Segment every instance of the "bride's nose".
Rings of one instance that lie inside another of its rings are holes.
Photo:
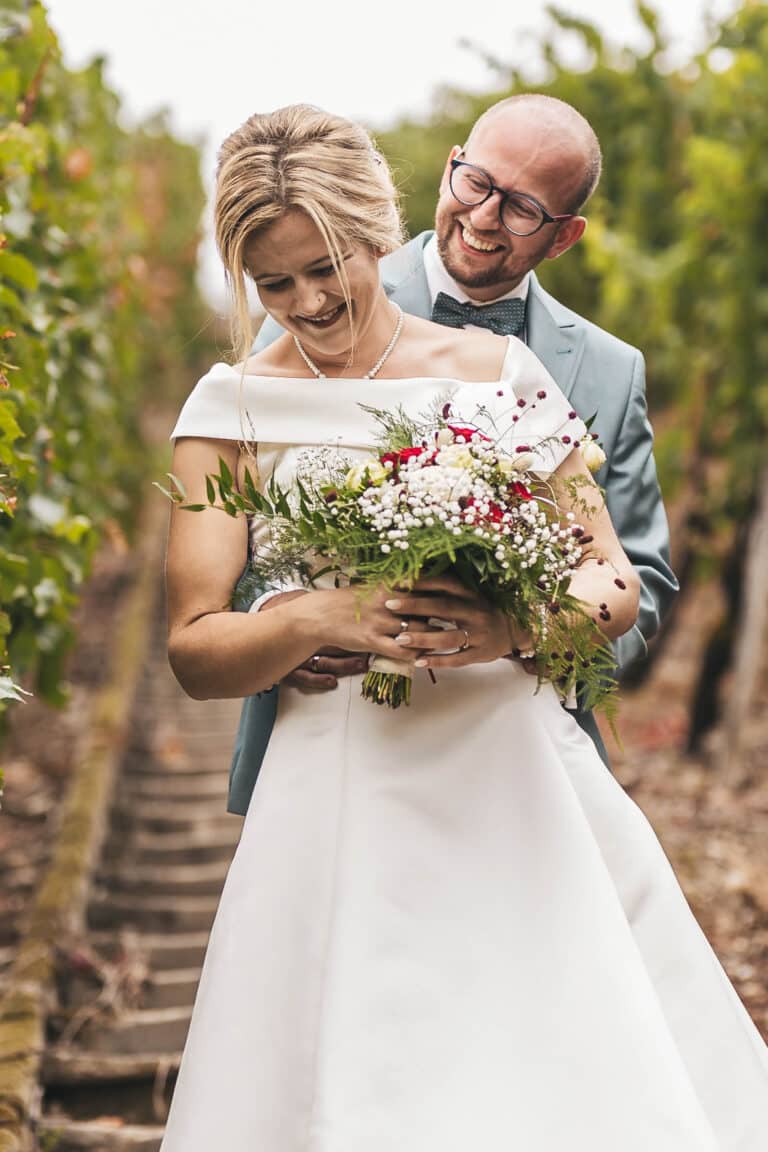
[[[326,293],[316,284],[309,283],[303,286],[297,284],[297,311],[303,315],[312,317],[320,314],[326,307]]]

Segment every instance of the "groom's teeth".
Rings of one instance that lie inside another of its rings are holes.
[[[469,246],[478,251],[491,252],[498,250],[500,245],[490,245],[482,241],[475,234],[471,232],[467,226],[462,226],[462,236],[465,243]]]

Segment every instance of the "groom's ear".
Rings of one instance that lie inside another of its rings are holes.
[[[449,186],[449,182],[451,171],[451,161],[461,154],[464,150],[462,146],[454,145],[451,149],[442,174],[438,192],[442,196],[447,190]]]
[[[575,216],[568,220],[561,223],[558,228],[556,236],[550,247],[545,254],[545,259],[555,259],[577,243],[586,229],[587,219],[581,216]]]

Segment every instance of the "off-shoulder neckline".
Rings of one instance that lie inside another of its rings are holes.
[[[506,381],[502,378],[491,380],[469,380],[460,377],[442,376],[419,376],[397,377],[377,376],[373,379],[366,377],[327,377],[317,378],[312,376],[298,377],[267,375],[246,372],[241,373],[231,365],[222,362],[211,367],[205,375],[210,376],[215,374],[216,369],[222,367],[238,379],[264,382],[307,383],[322,385],[330,383],[375,385],[381,383],[437,382],[483,386],[502,386]]]

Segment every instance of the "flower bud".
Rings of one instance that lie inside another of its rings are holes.
[[[606,461],[606,456],[604,451],[596,441],[590,439],[586,444],[582,443],[581,448],[582,455],[585,463],[590,472],[594,473],[598,471]]]

